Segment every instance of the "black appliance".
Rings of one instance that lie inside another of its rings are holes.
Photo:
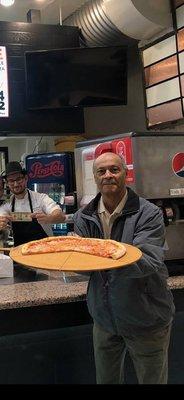
[[[64,48],[60,49],[25,52],[26,89],[27,105],[28,109],[50,109],[57,108],[82,106],[80,107],[111,105],[126,105],[127,101],[127,65],[126,48],[122,46],[115,46],[111,47],[75,48]]]

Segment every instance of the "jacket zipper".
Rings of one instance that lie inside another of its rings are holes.
[[[109,317],[110,315],[112,325],[115,331],[117,332],[117,329],[115,321],[112,314],[112,311],[109,304],[108,297],[108,288],[109,286],[108,277],[106,281],[104,280],[103,273],[99,271],[100,276],[103,282],[103,287],[105,291],[105,295],[106,303],[109,313]],[[86,216],[88,217],[86,219],[92,220],[96,225],[99,230],[100,234],[100,238],[103,239],[103,231],[102,231],[100,223],[97,222],[95,218]]]

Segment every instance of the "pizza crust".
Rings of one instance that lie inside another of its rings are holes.
[[[43,239],[31,241],[22,245],[21,251],[23,255],[36,254],[42,254],[51,252],[74,251],[105,257],[110,257],[115,260],[121,258],[126,252],[125,246],[121,243],[114,240],[108,239],[85,238],[78,236],[55,236],[49,237]],[[47,243],[51,245],[53,241],[57,242],[58,240],[60,246],[55,248],[47,248]],[[68,241],[71,242],[71,248],[68,247]],[[76,244],[72,248],[72,240]],[[90,249],[94,247],[94,251]],[[78,240],[78,243],[75,242]]]
[[[104,240],[108,243],[108,242],[113,244],[114,243],[116,247],[116,251],[110,256],[114,259],[118,259],[122,257],[126,252],[126,250],[125,246],[121,243],[111,239],[101,239]]]

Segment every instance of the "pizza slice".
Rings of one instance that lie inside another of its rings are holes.
[[[115,259],[121,258],[126,252],[126,248],[122,243],[109,239],[84,238],[77,236],[58,236],[54,237],[48,237],[43,239],[31,241],[22,245],[21,251],[23,255],[40,254],[60,252],[67,251],[74,251],[104,257]]]

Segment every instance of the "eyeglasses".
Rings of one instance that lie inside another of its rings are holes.
[[[8,179],[7,182],[9,185],[14,185],[16,183],[21,183],[24,179],[25,178],[23,175],[22,177],[18,177],[15,179]]]

